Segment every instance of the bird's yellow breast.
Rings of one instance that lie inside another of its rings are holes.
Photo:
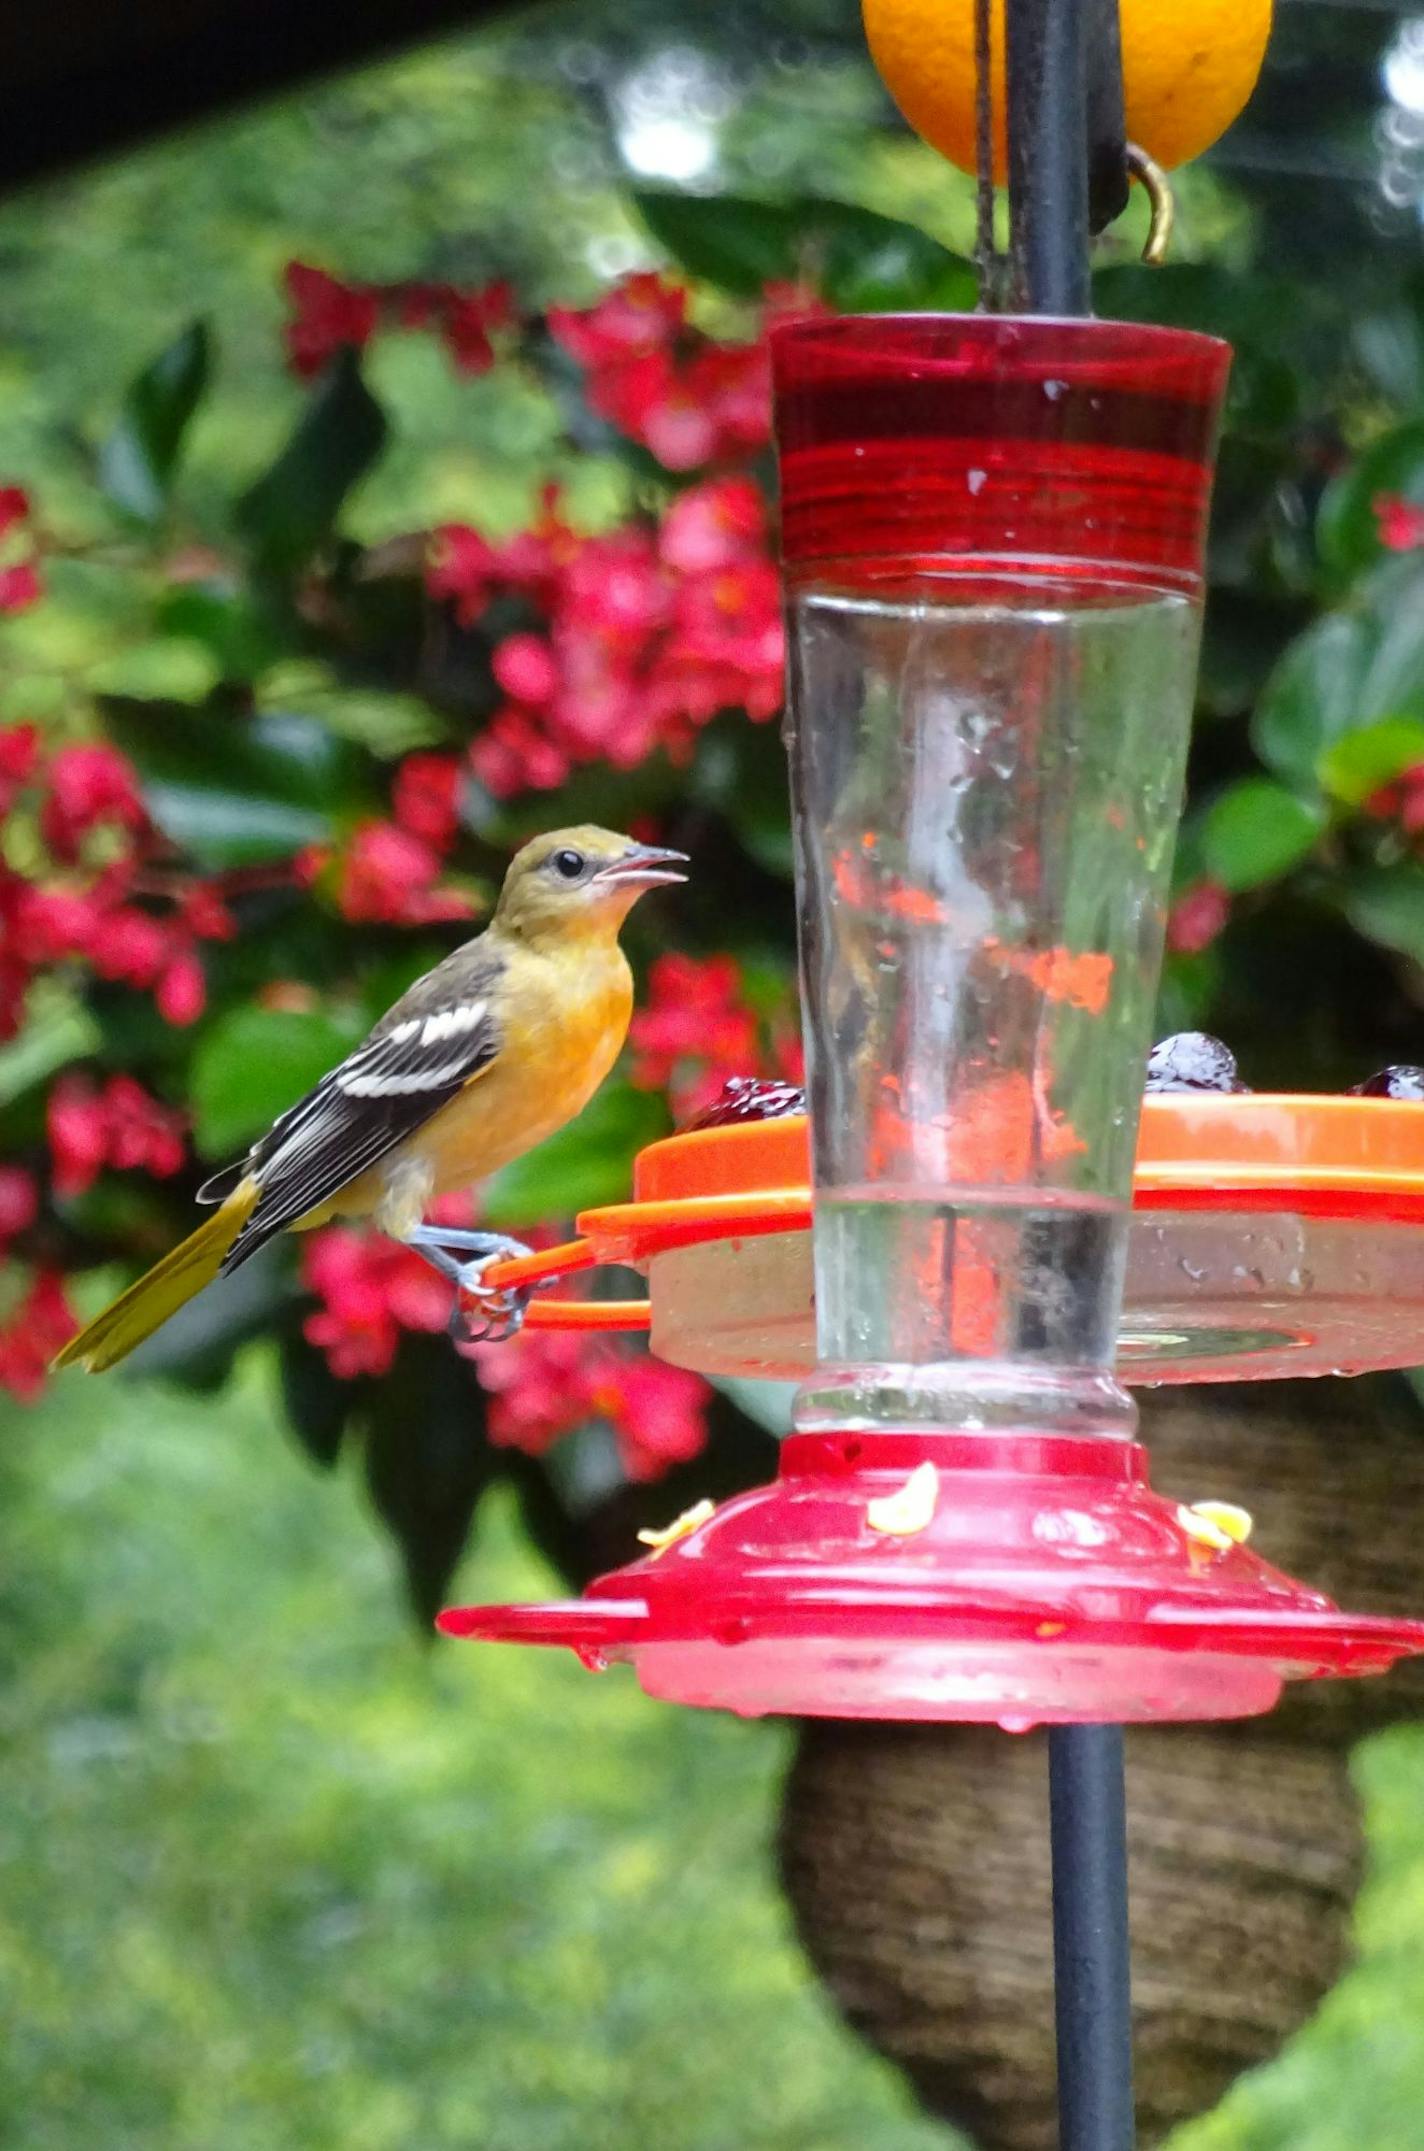
[[[424,1199],[475,1185],[555,1132],[579,1113],[612,1068],[626,1035],[632,1007],[632,977],[620,949],[606,945],[571,949],[551,957],[533,956],[511,967],[496,996],[499,1048],[490,1064],[377,1167],[352,1184],[331,1207],[352,1214],[377,1208],[392,1187],[416,1175],[429,1188]]]

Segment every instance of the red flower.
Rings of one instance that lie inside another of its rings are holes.
[[[641,1088],[670,1090],[677,1118],[684,1118],[717,1097],[729,1075],[762,1072],[763,1060],[758,1019],[743,997],[740,971],[734,958],[722,955],[700,960],[673,951],[658,958],[649,974],[647,1004],[634,1013],[628,1036],[634,1053],[632,1081]]]
[[[443,309],[441,334],[457,370],[469,374],[484,373],[494,362],[495,354],[491,334],[508,326],[514,321],[512,294],[509,283],[500,280],[470,294],[450,293]]]
[[[664,347],[681,332],[686,318],[687,294],[652,271],[626,276],[590,308],[580,310],[558,307],[548,309],[546,323],[555,341],[582,365],[592,368],[635,358]]]
[[[316,267],[291,261],[284,272],[285,287],[294,312],[284,331],[284,340],[294,372],[304,379],[317,375],[341,348],[363,349],[379,324],[379,299],[370,289],[345,284]]]
[[[512,700],[535,707],[543,706],[551,701],[559,685],[559,667],[553,650],[547,641],[532,633],[524,632],[510,635],[495,648],[491,661],[491,670],[496,682]]]
[[[512,707],[499,712],[473,744],[469,755],[471,770],[494,798],[508,798],[522,791],[554,789],[565,781],[571,767],[567,755],[526,712]]]
[[[95,1181],[107,1158],[109,1143],[108,1119],[101,1099],[94,1086],[78,1076],[59,1080],[49,1094],[46,1111],[47,1134],[53,1162],[53,1184],[56,1197],[63,1201],[84,1193]]]
[[[37,728],[32,724],[25,724],[0,729],[0,821],[9,814],[15,799],[35,775],[39,757],[39,740]]]
[[[0,1244],[7,1243],[33,1224],[38,1214],[38,1189],[34,1174],[14,1163],[0,1162]]]
[[[41,812],[40,825],[43,839],[55,857],[69,864],[77,858],[84,836],[101,825],[135,831],[145,827],[147,819],[134,769],[124,756],[104,743],[64,746],[51,758],[46,774],[49,793]]]
[[[448,850],[457,832],[462,771],[455,756],[415,752],[404,759],[395,776],[392,798],[394,817],[401,829],[442,851]]]
[[[1171,907],[1167,921],[1166,942],[1168,949],[1179,954],[1200,954],[1215,941],[1230,920],[1231,896],[1223,886],[1210,880],[1203,880],[1184,892]]]
[[[26,1403],[37,1398],[43,1390],[52,1357],[76,1330],[79,1323],[68,1301],[63,1278],[52,1269],[33,1270],[28,1288],[0,1332],[0,1386]]]
[[[97,931],[102,913],[87,894],[60,886],[45,888],[21,882],[14,892],[10,908],[9,931],[11,952],[31,966],[50,964],[75,955],[87,953]]]
[[[413,925],[467,917],[474,911],[471,902],[460,893],[436,888],[442,869],[442,857],[432,844],[394,823],[372,821],[357,830],[342,861],[337,896],[339,907],[348,920]]]
[[[499,570],[499,554],[490,541],[468,526],[452,524],[442,526],[434,533],[426,581],[431,597],[451,602],[458,625],[472,627],[485,610]]]
[[[30,514],[30,502],[27,493],[21,487],[10,485],[0,487],[0,537],[4,536],[13,528],[27,520]]]
[[[516,1341],[459,1348],[478,1365],[481,1384],[489,1397],[488,1432],[490,1442],[539,1457],[557,1440],[593,1420],[602,1419],[613,1430],[627,1476],[641,1481],[657,1477],[673,1463],[688,1460],[705,1447],[708,1386],[700,1377],[643,1355],[628,1354],[584,1333],[552,1331],[524,1332]]]
[[[402,1328],[434,1333],[444,1328],[451,1310],[451,1287],[409,1249],[379,1235],[333,1225],[306,1236],[302,1247],[302,1279],[323,1306],[304,1323],[304,1336],[325,1353],[333,1373],[340,1379],[385,1375],[393,1365]]]
[[[171,936],[164,921],[136,907],[117,907],[106,912],[98,910],[85,950],[97,974],[107,980],[145,989],[154,988],[166,967],[171,951]]]
[[[653,275],[627,278],[589,310],[551,309],[546,320],[553,336],[585,369],[589,407],[647,449],[669,470],[683,471],[766,447],[770,436],[770,377],[766,344],[719,344],[685,330],[686,295]]]
[[[24,562],[0,569],[0,614],[14,614],[28,609],[38,601],[44,592],[38,572],[33,563]]]
[[[1376,495],[1372,503],[1381,544],[1389,550],[1406,551],[1424,546],[1424,508],[1395,494]]]
[[[101,1090],[80,1074],[64,1077],[53,1087],[47,1102],[47,1132],[53,1163],[53,1190],[61,1201],[84,1193],[106,1165],[121,1170],[142,1170],[157,1177],[169,1177],[181,1170],[185,1155],[182,1115],[153,1098],[131,1076],[116,1073]]]

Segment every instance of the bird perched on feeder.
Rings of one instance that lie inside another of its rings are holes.
[[[534,838],[512,860],[490,925],[410,987],[357,1047],[251,1147],[245,1158],[209,1179],[197,1194],[217,1212],[66,1344],[54,1363],[103,1371],[127,1355],[204,1286],[238,1267],[279,1232],[312,1228],[336,1217],[367,1217],[418,1252],[464,1292],[482,1296],[481,1272],[488,1263],[519,1248],[502,1236],[426,1225],[422,1216],[434,1197],[472,1185],[542,1141],[578,1114],[611,1069],[625,1038],[632,1007],[632,979],[617,936],[631,906],[649,887],[684,881],[685,856],[588,825]],[[518,1316],[495,1296],[498,1317]]]

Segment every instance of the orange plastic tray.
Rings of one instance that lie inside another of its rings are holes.
[[[1158,1093],[1143,1100],[1133,1202],[1138,1209],[1293,1212],[1316,1218],[1424,1224],[1424,1103],[1333,1095]],[[635,1161],[633,1201],[588,1210],[578,1217],[578,1240],[492,1266],[486,1280],[496,1287],[540,1283],[609,1263],[641,1265],[660,1253],[725,1237],[748,1237],[806,1229],[811,1221],[809,1123],[800,1115],[677,1134],[644,1148]],[[651,1315],[648,1301],[549,1300],[530,1305],[529,1326],[623,1330],[647,1328]]]

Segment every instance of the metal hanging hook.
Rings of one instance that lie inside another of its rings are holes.
[[[1141,185],[1148,198],[1151,215],[1148,235],[1142,250],[1141,259],[1146,265],[1161,266],[1166,258],[1175,226],[1175,199],[1165,172],[1139,145],[1129,142],[1126,146],[1126,161],[1130,178]]]

